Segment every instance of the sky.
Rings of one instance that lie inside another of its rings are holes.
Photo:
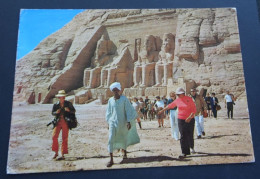
[[[20,13],[19,29],[18,34],[18,38],[17,53],[16,60],[20,59],[34,49],[40,42],[51,34],[62,28],[62,27],[70,21],[79,13],[85,10],[81,9],[23,9]]]

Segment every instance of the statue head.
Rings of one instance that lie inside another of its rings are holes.
[[[144,48],[147,52],[154,51],[156,50],[155,39],[155,37],[151,35],[146,35],[145,38],[144,44]]]
[[[165,33],[163,36],[163,39],[162,50],[166,52],[170,52],[171,50],[175,48],[175,36],[173,34],[169,33]]]

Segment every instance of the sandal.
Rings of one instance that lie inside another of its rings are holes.
[[[55,154],[53,157],[53,159],[56,159],[58,156],[58,154]]]
[[[178,158],[181,159],[183,159],[187,156],[185,154],[181,154]]]
[[[58,158],[58,160],[65,160],[65,157],[64,156],[60,156],[62,157]]]
[[[115,163],[113,161],[109,161],[106,166],[109,167],[110,167]]]

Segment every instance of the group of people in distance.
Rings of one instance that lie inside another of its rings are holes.
[[[180,87],[174,92],[170,92],[170,98],[167,100],[165,96],[161,99],[158,95],[153,103],[147,96],[144,101],[142,98],[134,98],[130,100],[125,96],[121,94],[121,87],[120,83],[116,82],[110,85],[110,89],[113,93],[113,95],[108,101],[108,103],[105,117],[109,127],[108,144],[108,151],[110,155],[110,159],[106,167],[110,167],[114,164],[113,155],[113,151],[118,150],[122,150],[123,154],[123,160],[127,158],[127,147],[139,143],[140,139],[136,127],[136,119],[140,129],[142,129],[141,120],[140,118],[147,119],[147,114],[151,116],[150,121],[155,114],[158,121],[159,127],[164,127],[164,122],[163,120],[167,114],[170,119],[172,137],[176,140],[180,140],[180,144],[182,152],[178,159],[182,159],[194,152],[195,154],[194,145],[194,129],[196,126],[197,138],[199,139],[205,135],[204,126],[203,114],[212,110],[214,117],[217,118],[217,112],[216,107],[218,104],[218,100],[212,92],[211,97],[208,93],[205,99],[197,93],[197,89],[191,89],[191,95],[186,95],[184,89]],[[55,153],[53,159],[58,158],[58,137],[61,129],[62,133],[61,159],[64,159],[64,154],[68,154],[68,137],[69,129],[66,123],[67,113],[75,113],[76,110],[70,102],[65,100],[66,94],[64,90],[60,90],[56,96],[60,100],[55,104],[53,106],[52,113],[58,120],[57,124],[54,126],[52,139],[53,139],[52,149]],[[225,104],[227,105],[228,113],[233,119],[233,107],[235,98],[227,92],[225,99]]]
[[[135,109],[138,115],[137,121],[139,125],[140,129],[142,129],[141,123],[141,119],[146,120],[149,118],[150,121],[156,118],[158,121],[159,126],[157,127],[164,127],[164,118],[165,120],[166,116],[169,116],[169,111],[165,111],[167,112],[164,114],[160,114],[159,116],[158,111],[159,111],[171,102],[172,102],[172,99],[167,99],[164,95],[161,99],[160,96],[156,96],[154,100],[150,100],[147,95],[144,101],[142,97],[139,98],[139,99],[136,97],[129,99],[130,102]]]
[[[216,95],[215,93],[211,93],[211,97],[209,92],[208,94],[207,92],[207,97],[206,95],[205,100],[207,105],[208,113],[209,117],[212,116],[217,119],[217,111],[221,108],[219,104],[218,98],[214,95]],[[236,99],[232,93],[231,95],[229,91],[227,91],[225,97],[224,95],[224,100],[225,108],[227,108],[227,117],[233,119],[233,105],[235,105],[235,103]],[[213,116],[212,114],[213,112]]]

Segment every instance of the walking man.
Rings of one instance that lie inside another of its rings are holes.
[[[52,114],[53,115],[55,116],[55,121],[57,121],[53,130],[52,139],[53,140],[52,147],[52,151],[56,152],[53,158],[54,159],[56,159],[58,156],[59,147],[58,140],[59,134],[62,129],[62,142],[61,151],[62,157],[59,159],[65,159],[64,154],[68,154],[68,140],[69,128],[65,118],[70,117],[70,113],[75,113],[75,109],[72,104],[71,102],[65,100],[65,98],[66,94],[64,90],[60,90],[56,96],[60,100],[55,104],[53,105]]]
[[[205,101],[201,96],[197,94],[197,90],[195,89],[191,89],[191,96],[196,106],[195,120],[195,124],[197,133],[197,138],[200,139],[202,134],[203,136],[205,135],[204,126],[203,112],[207,112],[207,105]]]
[[[211,107],[213,114],[214,118],[218,119],[217,118],[217,109],[216,108],[218,103],[218,99],[219,98],[215,97],[215,93],[212,93],[212,96],[210,100]]]
[[[135,119],[137,118],[137,114],[135,110],[127,98],[119,93],[121,91],[121,87],[120,83],[116,82],[110,85],[110,89],[114,94],[114,96],[109,99],[107,108],[106,113],[106,120],[109,126],[108,150],[110,154],[110,160],[107,165],[107,167],[111,167],[114,163],[113,158],[113,151],[118,149],[122,149],[124,153],[123,158],[124,159],[128,158],[127,157],[127,152],[126,150],[129,145],[132,145],[140,142],[140,139],[137,133]]]
[[[227,108],[227,114],[228,118],[232,117],[230,118],[233,119],[233,107],[234,99],[233,95],[230,94],[228,90],[224,98],[225,104],[225,108]]]

